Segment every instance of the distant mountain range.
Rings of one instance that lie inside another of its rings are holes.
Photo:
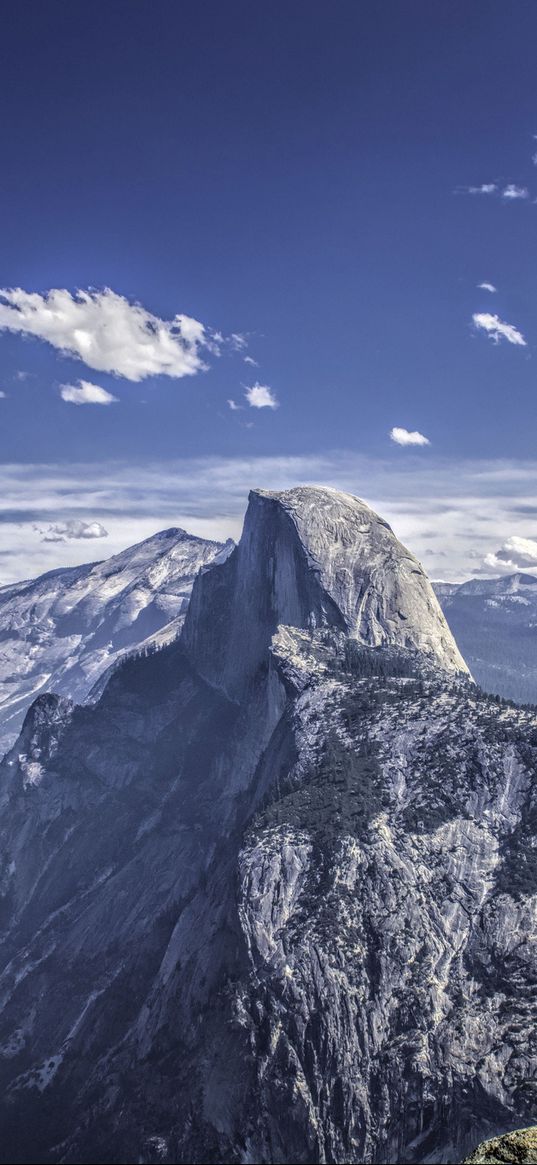
[[[86,700],[99,679],[125,654],[152,644],[168,642],[177,635],[183,622],[194,578],[201,568],[231,551],[233,543],[223,544],[194,536],[177,527],[157,534],[105,561],[49,572],[33,580],[0,587],[0,756],[15,740],[30,702],[42,691],[53,691],[79,702]]]
[[[474,678],[484,690],[512,699],[519,703],[537,703],[537,577],[518,572],[504,577],[493,579],[473,579],[460,584],[437,583],[433,585],[451,630]]]

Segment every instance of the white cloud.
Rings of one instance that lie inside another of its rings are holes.
[[[511,200],[526,199],[529,197],[529,190],[525,187],[518,186],[510,182],[502,191],[501,195],[503,199]]]
[[[486,281],[477,285],[479,289],[483,289],[491,293],[497,293],[497,288],[491,283]]]
[[[5,391],[1,390],[0,391],[0,399],[5,399],[7,398],[7,394]]]
[[[242,408],[232,399],[229,399],[228,398],[227,403],[231,411],[238,411]]]
[[[475,194],[490,195],[495,193],[498,190],[497,183],[485,183],[478,186],[469,186],[465,188],[468,193],[475,195]]]
[[[475,327],[483,330],[488,333],[493,341],[497,344],[503,337],[510,343],[515,345],[526,346],[526,342],[520,331],[514,326],[500,320],[498,316],[488,313],[476,313],[472,316]]]
[[[537,540],[518,536],[511,536],[503,544],[498,551],[486,555],[484,559],[485,566],[508,573],[514,571],[532,569],[537,571]]]
[[[260,384],[257,381],[252,387],[246,387],[245,396],[250,406],[258,409],[265,408],[276,409],[279,403],[272,390],[269,386]]]
[[[410,431],[401,427],[393,427],[390,432],[390,439],[395,443],[402,446],[425,446],[430,444],[429,439],[418,431]]]
[[[96,521],[87,522],[79,520],[69,520],[64,522],[52,523],[44,530],[37,526],[33,527],[42,535],[42,542],[65,542],[69,540],[90,540],[108,537],[108,532],[103,525]]]
[[[195,374],[207,367],[199,353],[204,348],[215,351],[215,341],[200,322],[180,313],[169,321],[165,321],[110,289],[70,292],[65,289],[53,289],[44,294],[26,292],[20,289],[0,289],[0,328],[40,338],[62,352],[82,360],[88,367],[138,381],[152,375],[164,375],[177,378]]]
[[[84,380],[79,380],[78,385],[66,384],[60,386],[60,395],[64,401],[78,405],[90,404],[107,405],[117,401],[119,399],[106,390],[101,387]]]
[[[235,350],[240,351],[247,347],[247,340],[245,336],[241,333],[231,333],[229,340],[231,345]]]
[[[460,189],[469,194],[474,195],[497,195],[508,201],[521,200],[529,198],[529,192],[526,187],[517,185],[516,183],[508,183],[502,188],[496,183],[484,183],[479,185],[469,186]]]
[[[251,366],[257,367],[259,366],[257,361],[252,357],[249,355],[245,355],[243,359],[245,363]]]

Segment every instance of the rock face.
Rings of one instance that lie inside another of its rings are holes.
[[[146,658],[128,659],[114,672],[97,704],[76,708],[55,696],[38,697],[1,772],[2,939],[0,981],[1,1160],[57,1162],[458,1162],[481,1137],[534,1120],[536,1068],[537,718],[482,696],[465,671],[423,573],[385,525],[360,502],[332,491],[305,488],[280,494],[253,493],[241,543],[229,558],[198,576],[181,639]]]
[[[537,1128],[531,1127],[490,1139],[479,1146],[470,1156],[465,1159],[464,1165],[537,1165]]]
[[[519,572],[506,577],[480,580],[473,579],[461,584],[436,584],[434,588],[453,634],[476,681],[486,690],[522,703],[537,703],[537,577]]]
[[[220,555],[228,553],[232,546],[200,539],[177,528],[164,531],[106,561],[48,573],[36,579],[0,588],[0,756],[15,742],[28,707],[39,692],[52,690],[80,702],[86,700],[95,682],[127,652],[157,641],[164,642],[175,637],[181,628],[192,585],[198,570]]]
[[[282,624],[306,629],[333,628],[372,648],[386,645],[419,650],[445,670],[467,671],[422,566],[395,537],[388,524],[357,498],[328,488],[300,487],[282,492],[252,491],[240,545],[221,572],[208,572],[195,592],[185,628],[185,646],[199,671],[222,684],[229,694],[240,691],[266,658],[274,632]],[[203,616],[208,609],[213,614],[210,620]]]

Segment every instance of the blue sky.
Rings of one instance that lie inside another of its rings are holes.
[[[2,121],[0,128],[0,385],[1,461],[0,581],[113,552],[165,522],[222,535],[237,533],[249,486],[322,479],[349,488],[380,507],[436,578],[531,565],[537,534],[537,466],[535,458],[535,250],[537,203],[537,85],[534,56],[537,16],[534,3],[410,3],[298,0],[291,5],[166,0],[67,5],[50,0],[43,6],[8,6],[3,14]],[[393,427],[424,435],[430,444],[398,444],[389,437]],[[76,522],[59,542],[44,541],[50,526]],[[108,536],[80,538],[80,522],[107,529]]]

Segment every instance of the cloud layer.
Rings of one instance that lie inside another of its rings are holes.
[[[41,532],[78,521],[91,527],[96,520],[110,533],[103,547],[111,555],[167,526],[181,526],[203,537],[220,538],[239,537],[249,489],[257,485],[278,490],[307,482],[332,485],[359,495],[391,523],[398,537],[421,559],[431,577],[452,580],[503,573],[522,565],[520,558],[513,556],[511,538],[533,540],[537,522],[537,462],[448,460],[431,453],[425,458],[376,459],[340,449],[324,455],[225,458],[219,457],[138,463],[105,462],[65,465],[0,464],[0,584],[35,575],[56,567],[79,564],[92,558],[94,544],[86,538],[66,538],[58,544],[43,543],[35,533],[35,523]],[[504,557],[492,562],[489,556],[505,545],[516,567],[508,567]]]
[[[175,378],[192,375],[207,368],[201,354],[203,349],[214,351],[217,345],[200,322],[180,313],[169,321],[163,320],[108,288],[101,291],[77,291],[74,295],[65,289],[53,289],[44,294],[32,293],[19,289],[0,289],[0,329],[36,337],[47,342],[60,351],[83,361],[88,367],[136,381],[152,375],[164,375]]]

